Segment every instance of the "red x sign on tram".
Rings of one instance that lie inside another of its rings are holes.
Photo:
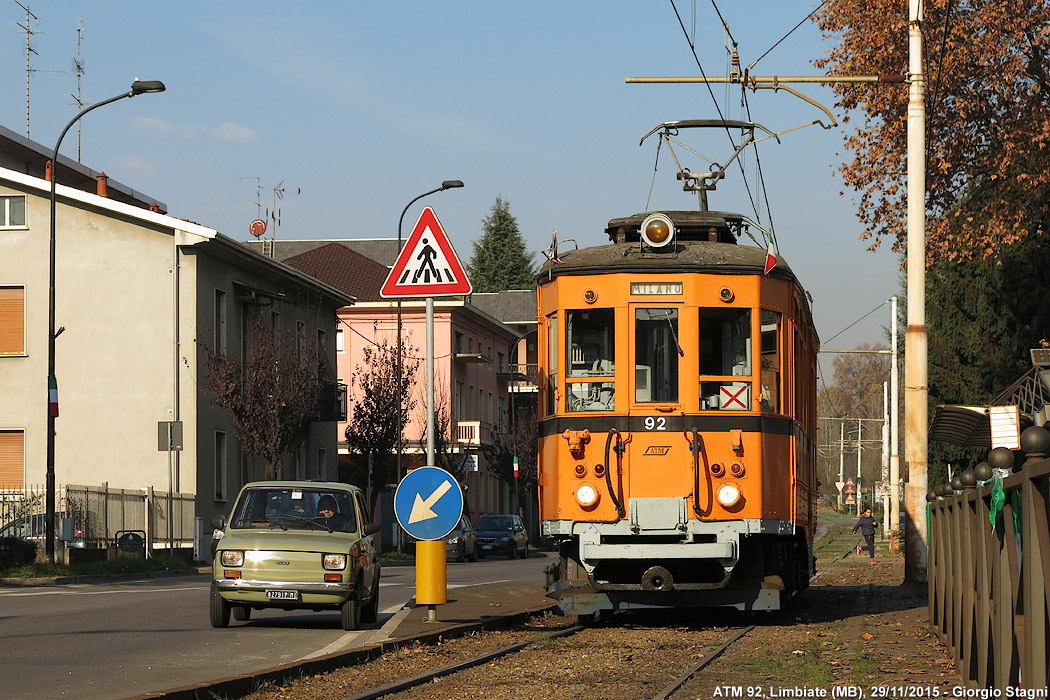
[[[746,382],[738,385],[721,385],[720,390],[721,398],[720,405],[722,409],[747,410],[747,405],[745,402],[747,398],[747,391],[749,386]]]

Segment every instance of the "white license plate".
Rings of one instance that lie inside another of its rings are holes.
[[[271,600],[298,600],[298,592],[294,590],[267,590],[266,593],[267,598]]]
[[[487,545],[482,545],[482,549],[487,549],[485,550],[493,549],[494,545],[493,545],[485,544]]]

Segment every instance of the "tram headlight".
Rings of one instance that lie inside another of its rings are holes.
[[[599,502],[599,493],[595,487],[590,484],[584,483],[577,488],[574,495],[580,506],[584,508],[592,508]]]
[[[726,508],[730,508],[736,505],[740,502],[742,495],[738,485],[731,483],[725,483],[720,486],[717,492],[716,496],[720,504]]]
[[[664,214],[657,213],[649,215],[643,222],[641,226],[640,233],[642,240],[649,246],[655,248],[659,248],[670,244],[674,236],[674,226],[670,219]]]

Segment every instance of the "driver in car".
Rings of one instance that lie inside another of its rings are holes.
[[[346,527],[346,517],[339,513],[336,501],[331,495],[324,495],[318,500],[317,507],[317,520],[335,531],[345,531]]]

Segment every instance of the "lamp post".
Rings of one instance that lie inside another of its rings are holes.
[[[58,414],[57,383],[55,376],[55,339],[64,329],[55,330],[55,300],[56,200],[57,160],[61,142],[70,128],[88,112],[115,101],[145,93],[163,92],[166,86],[160,81],[141,81],[136,79],[128,91],[84,108],[63,129],[53,150],[51,159],[49,265],[48,386],[46,490],[46,517],[45,528],[46,550],[49,561],[54,562],[55,558],[55,449],[55,419]]]
[[[397,336],[396,389],[398,397],[397,424],[397,475],[400,482],[402,462],[403,404],[402,379],[403,369],[402,355],[403,351],[402,340],[402,302],[398,298],[397,307]],[[442,182],[440,187],[423,193],[415,197],[405,206],[399,219],[398,228],[398,240],[397,249],[400,256],[402,245],[402,231],[403,221],[408,209],[417,201],[429,195],[449,189],[462,188],[465,184],[459,180],[447,180]]]

